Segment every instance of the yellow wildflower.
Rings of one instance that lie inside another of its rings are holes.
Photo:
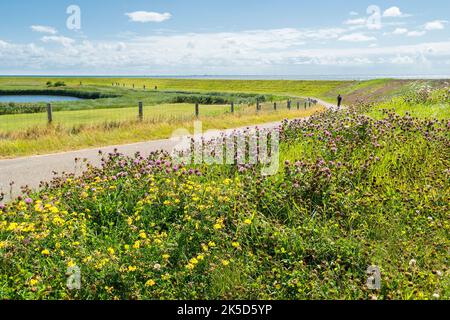
[[[208,245],[211,249],[212,248],[216,246],[215,242],[211,241],[208,243]]]
[[[75,266],[76,265],[75,262],[74,262],[71,260],[70,260],[67,265],[69,269],[70,268],[71,268]]]
[[[214,229],[219,230],[223,228],[224,226],[223,222],[223,218],[221,218],[217,220],[216,223],[215,225],[214,223]]]
[[[140,238],[145,239],[147,238],[147,236],[145,232],[143,231],[142,230],[139,234]]]
[[[51,254],[50,253],[48,249],[45,249],[41,251],[41,255],[42,254],[47,256]]]
[[[151,279],[149,280],[145,283],[145,286],[150,287],[154,286],[156,283],[154,280]]]
[[[140,241],[139,240],[135,242],[133,246],[134,249],[139,249],[140,247]]]
[[[189,270],[193,270],[195,267],[193,264],[189,263],[186,265],[186,268]]]
[[[222,260],[222,264],[225,266],[227,266],[231,263],[227,260]]]
[[[31,286],[35,286],[39,281],[35,279],[31,279],[29,282],[29,283]]]
[[[197,259],[201,261],[202,260],[204,260],[205,256],[203,254],[199,254],[197,257]]]
[[[135,266],[128,266],[128,272],[133,272],[137,270],[137,267]]]

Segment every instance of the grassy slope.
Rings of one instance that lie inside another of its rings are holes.
[[[347,81],[283,81],[261,80],[205,80],[177,79],[111,78],[58,78],[58,80],[64,81],[67,85],[75,88],[79,87],[80,81],[83,83],[83,87],[89,86],[94,87],[101,87],[107,90],[111,90],[115,88],[122,90],[131,90],[132,84],[135,84],[135,88],[141,90],[144,84],[151,91],[156,85],[160,91],[169,90],[194,91],[205,92],[235,92],[258,93],[265,93],[298,96],[307,96],[324,97],[327,92],[341,86],[346,86],[352,83]],[[44,87],[49,78],[0,78],[0,89],[4,89],[22,86],[29,88]],[[111,84],[116,82],[127,85],[125,87],[112,87]]]
[[[449,103],[426,103],[416,104],[412,105],[406,102],[401,99],[395,99],[395,100],[379,104],[368,114],[374,118],[381,119],[383,116],[383,110],[393,110],[400,115],[404,116],[407,113],[413,117],[439,119],[450,119],[450,107]]]

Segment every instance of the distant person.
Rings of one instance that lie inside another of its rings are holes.
[[[342,104],[343,97],[339,94],[337,98],[337,104],[338,108],[340,108]]]

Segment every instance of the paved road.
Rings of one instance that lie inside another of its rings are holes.
[[[112,146],[81,150],[69,152],[4,160],[0,160],[0,191],[6,194],[5,202],[20,194],[20,187],[27,186],[33,189],[37,189],[42,181],[49,182],[56,175],[53,173],[61,174],[62,172],[80,174],[85,168],[80,163],[76,166],[75,158],[82,159],[87,159],[92,165],[99,165],[100,161],[99,150],[108,153],[116,149],[121,153],[132,156],[138,151],[144,156],[159,150],[170,151],[176,146],[177,141],[170,139],[165,139],[124,145]],[[210,139],[218,136],[222,133],[227,133],[236,130],[242,130],[248,127],[233,129],[211,132],[205,134],[205,139]],[[276,122],[260,125],[250,126],[250,128],[273,128],[278,126],[281,122]],[[321,105],[327,108],[336,108],[336,106],[325,102],[319,99],[313,98]],[[15,183],[10,187],[11,181]]]

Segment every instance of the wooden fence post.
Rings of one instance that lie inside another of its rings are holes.
[[[290,111],[291,108],[291,102],[289,99],[287,102],[287,106]]]
[[[297,101],[297,110],[301,109],[300,108],[300,103],[301,102]]]
[[[143,119],[143,103],[141,102],[140,101],[138,106],[139,110],[139,120],[142,121]]]
[[[305,111],[307,108],[307,101],[305,101],[304,105]]]
[[[274,110],[277,110],[277,104],[278,103],[274,102]]]
[[[260,109],[260,104],[258,99],[256,102],[256,108],[258,112]]]
[[[234,113],[234,102],[231,102],[231,113]]]
[[[197,102],[195,105],[195,116],[198,117],[199,117],[199,105]]]
[[[47,112],[48,122],[49,124],[52,123],[53,119],[52,114],[52,106],[49,102],[47,105]]]

